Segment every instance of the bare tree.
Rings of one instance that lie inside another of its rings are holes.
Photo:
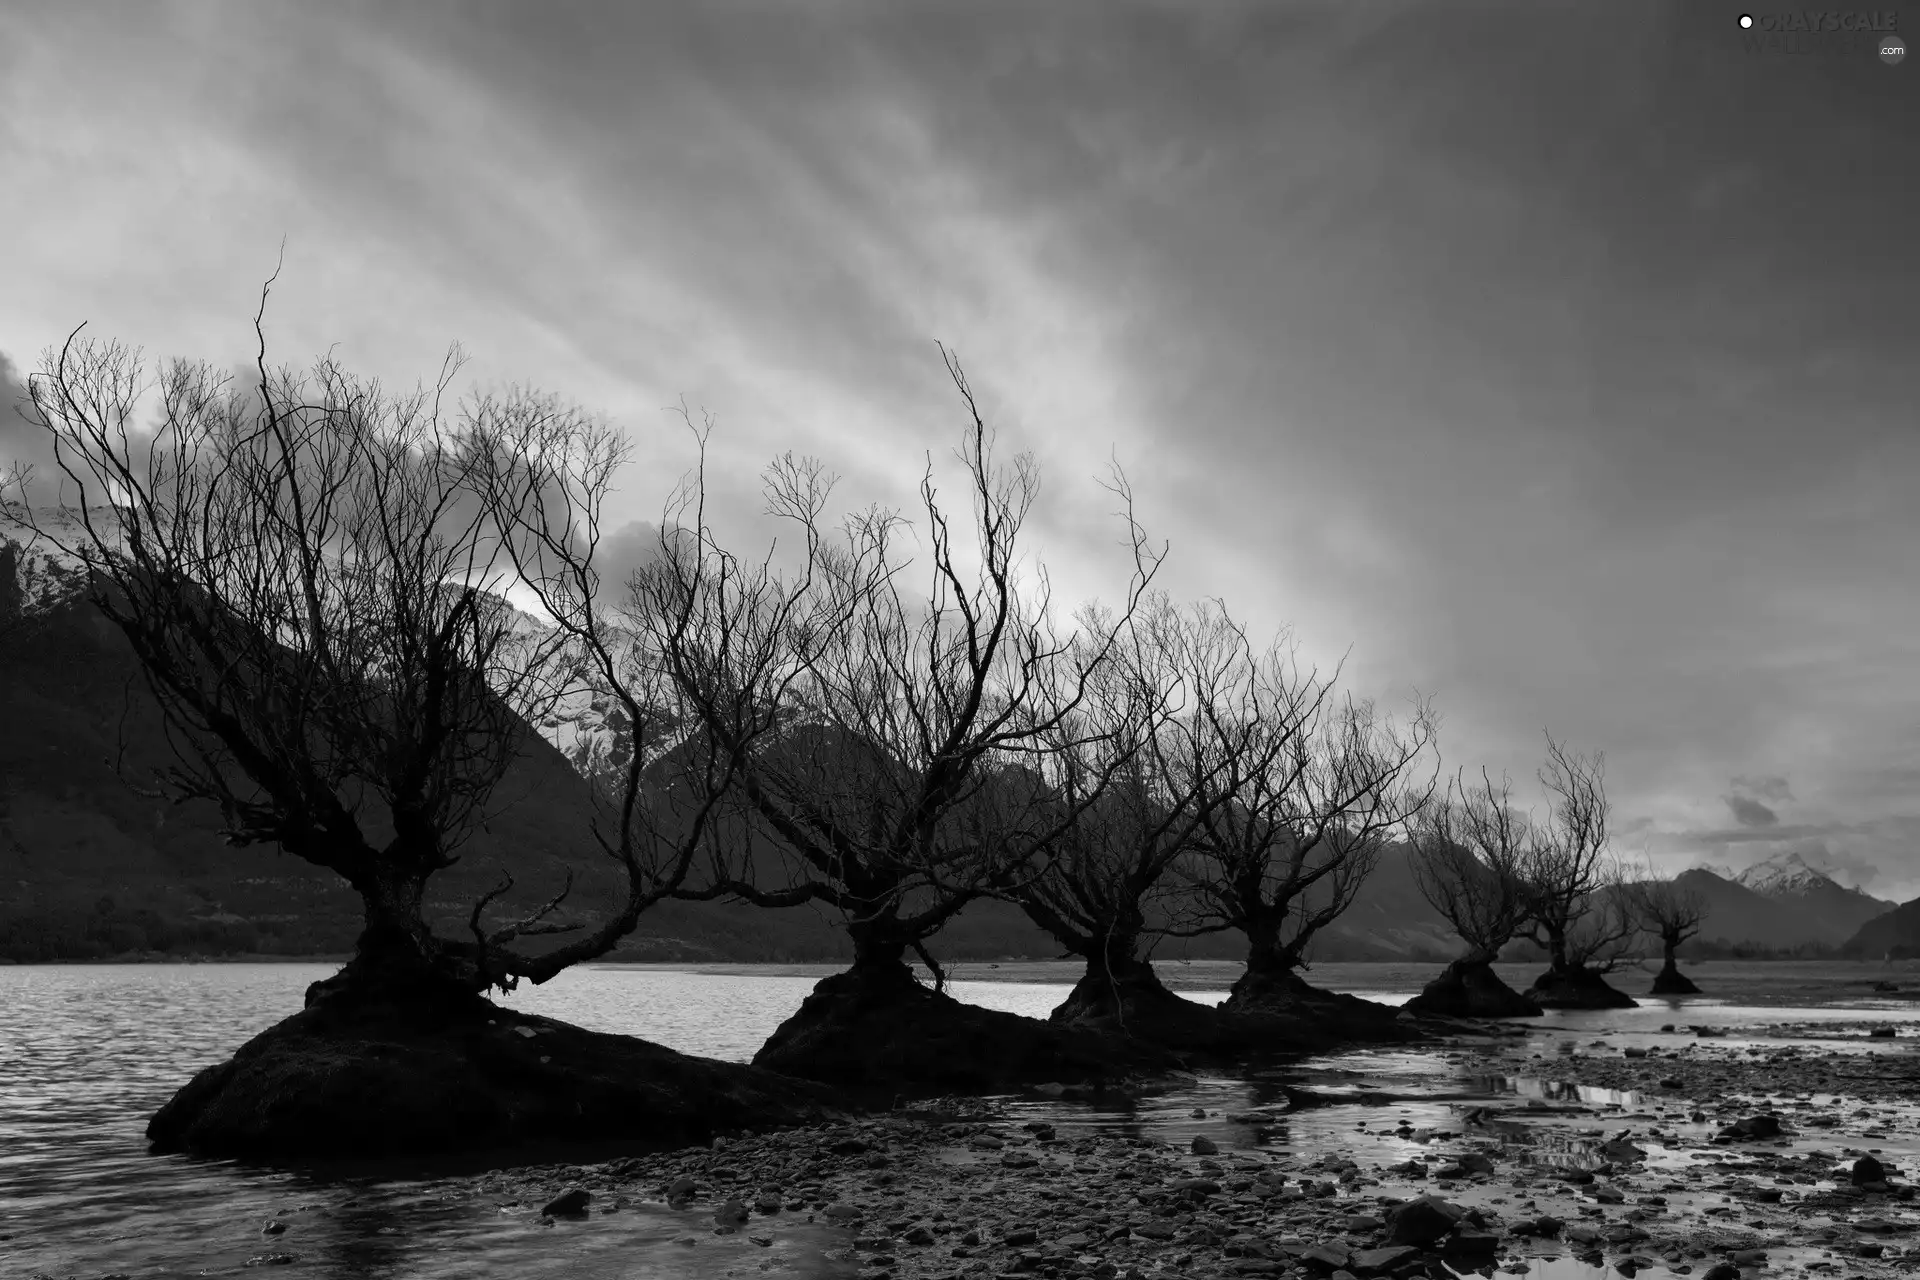
[[[257,383],[248,393],[205,364],[171,363],[149,388],[138,352],[72,335],[29,383],[34,421],[50,433],[65,480],[77,487],[76,533],[41,531],[90,570],[93,601],[127,638],[165,721],[175,760],[159,777],[165,795],[218,805],[230,844],[269,844],[342,876],[363,898],[366,922],[352,963],[322,990],[471,991],[548,977],[615,944],[646,887],[635,878],[627,910],[559,947],[536,954],[514,945],[532,935],[576,930],[550,918],[567,891],[505,927],[483,928],[483,913],[511,887],[511,879],[473,906],[470,941],[437,937],[422,913],[427,880],[455,863],[466,840],[493,810],[496,788],[530,738],[530,725],[568,691],[579,661],[567,633],[524,628],[488,584],[496,575],[474,490],[476,456],[441,411],[458,359],[451,355],[435,387],[397,398],[324,359],[306,376],[268,369],[262,320],[268,288],[255,318]],[[159,415],[150,430],[135,425],[151,394]]]
[[[1604,789],[1603,757],[1577,757],[1549,735],[1547,760],[1538,774],[1552,805],[1549,822],[1534,826],[1523,873],[1533,901],[1528,937],[1548,952],[1549,968],[1531,990],[1541,1004],[1632,1005],[1630,1000],[1607,985],[1602,975],[1618,965],[1638,928],[1620,885],[1623,878],[1617,860],[1609,855],[1609,804]]]
[[[1430,705],[1420,702],[1404,731],[1367,702],[1333,701],[1334,680],[1300,673],[1290,654],[1277,643],[1257,656],[1221,607],[1217,623],[1238,637],[1241,650],[1238,678],[1210,688],[1199,714],[1220,735],[1226,763],[1200,782],[1197,793],[1198,826],[1192,855],[1179,865],[1191,919],[1171,931],[1183,936],[1233,927],[1248,937],[1247,968],[1224,1007],[1235,1010],[1287,1004],[1318,994],[1299,976],[1313,938],[1348,909],[1388,843],[1427,802],[1432,784],[1414,779],[1413,765],[1435,737],[1436,721]]]
[[[1415,1011],[1461,1016],[1523,1016],[1541,1013],[1539,1005],[1509,988],[1492,969],[1501,951],[1529,922],[1534,901],[1525,875],[1534,838],[1530,816],[1513,808],[1509,780],[1496,785],[1483,768],[1479,786],[1469,787],[1463,770],[1450,780],[1446,796],[1428,807],[1410,827],[1415,881],[1426,900],[1449,922],[1468,948],[1465,955],[1454,961],[1407,1006]]]
[[[1030,918],[1086,964],[1086,971],[1069,998],[1053,1013],[1056,1021],[1115,1018],[1130,1031],[1143,1019],[1191,1018],[1206,1010],[1176,997],[1160,983],[1143,951],[1150,934],[1150,904],[1174,862],[1188,852],[1200,822],[1199,794],[1232,756],[1219,740],[1247,732],[1208,721],[1201,708],[1218,702],[1218,685],[1232,678],[1240,653],[1237,634],[1220,625],[1217,610],[1179,609],[1158,593],[1136,615],[1112,661],[1100,668],[1081,712],[1054,734],[1064,758],[1084,753],[1078,777],[1113,777],[1104,794],[1042,849],[1037,871],[1011,894]],[[1111,632],[1111,625],[1094,625],[1094,635]]]
[[[1059,834],[1097,801],[1124,760],[1124,752],[1062,751],[1063,737],[1112,735],[1114,727],[1076,719],[1160,562],[1134,518],[1125,481],[1115,478],[1134,560],[1125,606],[1102,628],[1064,637],[1056,628],[1045,571],[1025,572],[1020,535],[1039,488],[1037,472],[1024,454],[1007,469],[994,464],[986,428],[958,362],[948,354],[946,367],[971,416],[960,456],[968,479],[972,519],[971,569],[928,469],[919,488],[929,549],[925,597],[906,593],[897,516],[877,509],[854,515],[832,539],[822,530],[817,469],[785,458],[772,474],[773,510],[805,531],[808,565],[806,580],[757,604],[743,579],[739,604],[674,634],[667,649],[682,678],[722,691],[697,706],[740,775],[741,812],[755,833],[725,878],[732,894],[767,908],[817,903],[841,912],[854,945],[853,979],[901,992],[913,982],[903,958],[912,949],[942,978],[925,942],[969,902],[1012,886]],[[785,647],[778,680],[766,679],[756,701],[774,708],[780,732],[755,743],[740,736],[717,709],[733,705],[758,638]],[[729,559],[697,520],[697,556],[669,562],[685,591],[696,591],[695,572],[717,591]]]
[[[1699,887],[1680,878],[1660,876],[1647,864],[1625,889],[1641,928],[1661,941],[1664,963],[1652,982],[1651,992],[1657,995],[1698,994],[1698,987],[1677,969],[1677,948],[1699,932],[1707,916],[1707,902]]]

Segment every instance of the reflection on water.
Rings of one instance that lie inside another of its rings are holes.
[[[827,1232],[775,1217],[765,1248],[743,1235],[715,1236],[702,1214],[640,1205],[543,1228],[536,1209],[483,1180],[345,1178],[146,1155],[144,1121],[187,1078],[299,1007],[306,985],[331,971],[327,965],[0,966],[0,1163],[0,1274],[234,1275],[275,1254],[298,1259],[291,1270],[332,1277],[718,1276],[729,1270],[811,1277],[846,1269],[823,1258]],[[1244,1079],[1206,1078],[1179,1092],[1120,1105],[1017,1102],[1016,1117],[1049,1119],[1068,1137],[1077,1129],[1185,1144],[1205,1133],[1226,1153],[1255,1150],[1403,1161],[1464,1135],[1506,1142],[1534,1163],[1575,1165],[1593,1153],[1473,1119],[1468,1101],[1590,1106],[1605,1115],[1646,1105],[1638,1096],[1519,1076],[1470,1076],[1474,1060],[1460,1053],[1397,1051],[1333,1055]],[[640,1036],[690,1052],[743,1062],[802,1000],[815,978],[590,967],[509,997],[513,1006],[606,1031]],[[959,982],[956,997],[1012,1012],[1044,1017],[1070,990],[1062,983]],[[1551,1017],[1549,1035],[1588,1039],[1627,1024],[1672,1045],[1657,1029],[1670,1010]],[[1694,1007],[1689,1019],[1745,1028],[1812,1018],[1814,1011]],[[1535,1267],[1538,1280],[1598,1280],[1582,1270]],[[1643,1141],[1653,1162],[1667,1157],[1658,1143]],[[1216,1004],[1225,991],[1183,993]],[[1342,1096],[1373,1106],[1323,1105]]]

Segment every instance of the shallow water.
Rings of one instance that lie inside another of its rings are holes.
[[[704,1213],[640,1206],[578,1224],[539,1227],[538,1202],[520,1203],[468,1180],[343,1178],[145,1154],[144,1122],[187,1078],[299,1007],[306,986],[333,968],[311,964],[0,967],[0,1218],[0,1275],[228,1276],[247,1270],[248,1261],[291,1254],[290,1272],[332,1277],[597,1277],[845,1274],[847,1264],[826,1261],[827,1232],[774,1218],[771,1247],[739,1235],[716,1238]],[[1543,1020],[1545,1065],[1516,1057],[1513,1076],[1477,1075],[1465,1055],[1424,1052],[1337,1054],[1250,1079],[1202,1079],[1191,1089],[1121,1107],[1022,1102],[1014,1110],[1060,1125],[1188,1143],[1198,1132],[1212,1135],[1224,1151],[1347,1152],[1400,1161],[1463,1129],[1465,1102],[1568,1098],[1551,1080],[1551,1054],[1595,1040],[1615,1047],[1637,1035],[1673,1045],[1685,1037],[1658,1032],[1664,1022],[1707,1022],[1749,1036],[1779,1022],[1860,1021],[1862,1013],[1691,1002],[1681,1019],[1669,1008],[1558,1015]],[[812,988],[814,976],[712,975],[614,967],[581,969],[507,999],[515,1007],[713,1057],[745,1061]],[[1008,1011],[1042,1017],[1068,993],[1067,983],[957,981],[956,997]],[[1370,1092],[1397,1096],[1381,1106],[1323,1106],[1282,1115],[1289,1086],[1362,1099]],[[1573,1099],[1626,1112],[1658,1102],[1588,1090]],[[1557,1264],[1539,1280],[1597,1280]],[[1909,1024],[1920,1012],[1911,1006],[1869,1016]],[[1577,1149],[1555,1153],[1534,1140],[1542,1160],[1583,1158]],[[1225,991],[1185,992],[1213,1004]],[[269,1221],[287,1224],[283,1234],[262,1234]]]

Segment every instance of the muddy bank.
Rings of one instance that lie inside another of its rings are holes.
[[[507,1212],[547,1212],[556,1232],[592,1232],[595,1217],[648,1202],[676,1209],[690,1259],[741,1236],[770,1249],[791,1233],[825,1224],[841,1234],[829,1256],[870,1280],[970,1276],[1208,1277],[1238,1275],[1409,1277],[1493,1267],[1519,1273],[1540,1259],[1569,1256],[1630,1272],[1651,1267],[1706,1274],[1723,1264],[1748,1272],[1792,1259],[1846,1276],[1891,1275],[1915,1261],[1911,1194],[1902,1172],[1884,1170],[1875,1190],[1854,1186],[1842,1155],[1742,1156],[1738,1167],[1649,1168],[1645,1149],[1598,1132],[1589,1161],[1554,1164],[1604,1110],[1467,1107],[1455,1126],[1406,1136],[1424,1151],[1406,1159],[1374,1142],[1316,1153],[1218,1152],[1211,1143],[1109,1135],[1060,1137],[1052,1123],[1016,1120],[996,1105],[948,1100],[915,1114],[718,1142],[714,1146],[581,1168],[558,1166],[494,1176],[472,1189]]]
[[[1624,1045],[1613,1035],[1567,1037],[1547,1048],[1537,1040],[1507,1062],[1508,1069],[1524,1074],[1548,1074],[1571,1083],[1638,1092],[1651,1099],[1838,1095],[1869,1101],[1920,1100],[1920,1027],[1864,1020],[1858,1023],[1782,1024],[1773,1028],[1730,1032],[1709,1022],[1672,1024],[1672,1031],[1628,1038]],[[1815,1039],[1847,1051],[1836,1053]]]

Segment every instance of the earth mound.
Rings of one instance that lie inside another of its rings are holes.
[[[1550,969],[1539,977],[1525,994],[1544,1008],[1604,1009],[1638,1007],[1638,1002],[1609,984],[1600,972],[1583,968],[1572,968],[1564,970]]]
[[[851,969],[821,980],[796,1013],[780,1025],[752,1061],[755,1066],[873,1096],[921,1096],[1004,1093],[1042,1081],[1130,1090],[1139,1080],[1182,1068],[1180,1055],[1139,1037],[1050,1022],[965,1004],[920,984],[903,965]]]
[[[1544,1007],[1530,995],[1515,992],[1493,970],[1490,964],[1455,960],[1404,1007],[1415,1014],[1470,1018],[1502,1018],[1540,1016]]]
[[[266,1161],[350,1160],[626,1142],[643,1149],[708,1142],[717,1133],[813,1122],[841,1114],[831,1090],[753,1067],[688,1056],[635,1038],[600,1033],[503,1008],[465,990],[385,996],[331,986],[327,981],[310,988],[307,1007],[245,1043],[229,1060],[201,1071],[152,1117],[146,1133],[155,1150]]]

